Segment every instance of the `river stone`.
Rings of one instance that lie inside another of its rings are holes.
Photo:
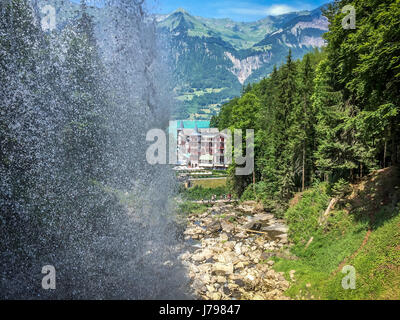
[[[288,227],[283,224],[279,223],[276,223],[272,225],[267,227],[263,228],[263,230],[268,231],[273,231],[277,232],[286,233],[288,232]]]
[[[213,269],[212,273],[218,276],[219,275],[229,275],[233,273],[233,265],[232,263],[228,264],[220,263],[216,263],[213,265]]]
[[[241,249],[242,245],[239,241],[237,244],[236,242],[234,249],[236,254],[239,255],[240,255],[242,251]]]
[[[220,236],[220,241],[225,241],[225,242],[229,240],[229,236],[225,233],[222,233]]]
[[[186,260],[190,258],[190,254],[187,250],[186,252],[180,255],[180,259],[182,260]]]
[[[260,231],[262,227],[262,224],[261,223],[254,221],[252,221],[248,223],[243,226],[244,229],[256,231]]]
[[[268,221],[273,219],[275,217],[271,214],[265,214],[259,213],[255,215],[254,218],[255,221]]]
[[[198,262],[210,259],[211,257],[212,259],[213,254],[212,250],[208,249],[204,249],[204,250],[192,256],[192,260]]]
[[[236,270],[243,270],[245,268],[245,264],[242,262],[240,262],[236,264],[235,267]]]
[[[258,301],[262,301],[265,300],[265,297],[259,293],[257,293],[253,296],[252,300]]]
[[[286,234],[281,234],[283,235],[279,235],[276,237],[280,238],[280,243],[284,244],[288,243],[288,235]]]
[[[247,238],[247,234],[243,231],[240,232],[236,234],[235,235],[236,238],[238,238],[242,239]]]
[[[212,293],[215,292],[215,289],[213,285],[208,285],[206,286],[208,293]]]
[[[223,248],[229,251],[235,250],[234,249],[236,242],[232,241],[228,241],[223,244]]]
[[[214,292],[216,293],[212,293],[211,295],[208,296],[212,299],[210,300],[221,300],[222,296],[222,294],[218,292]]]
[[[236,255],[232,252],[224,252],[224,253],[218,256],[217,260],[222,263],[229,264],[234,262],[235,259],[236,261]]]
[[[208,273],[210,269],[213,264],[205,263],[198,265],[197,268],[198,272],[203,273]]]
[[[215,233],[221,231],[221,225],[219,221],[216,221],[211,224],[207,226],[207,232],[213,234],[211,233]]]
[[[235,228],[234,224],[231,223],[224,220],[222,221],[221,222],[221,226],[223,230],[224,231],[228,233],[232,233]]]
[[[255,281],[255,277],[253,275],[249,274],[246,276],[246,280],[247,279],[251,281]]]

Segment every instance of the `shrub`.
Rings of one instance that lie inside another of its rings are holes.
[[[334,184],[334,185],[329,187],[328,193],[333,197],[340,199],[350,194],[352,190],[350,185],[346,180],[342,179],[339,180],[339,181]]]
[[[195,186],[195,187],[188,189],[182,191],[182,195],[184,199],[193,201],[200,200],[207,200],[211,199],[212,196],[215,195],[219,198],[224,195],[227,195],[229,192],[227,188],[227,187],[205,188],[201,186]]]

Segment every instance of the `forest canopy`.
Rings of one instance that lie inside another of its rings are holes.
[[[282,213],[293,193],[311,186],[318,181],[336,182],[340,179],[352,181],[364,176],[372,170],[398,164],[399,150],[400,117],[399,113],[400,73],[400,0],[361,0],[353,1],[341,0],[330,4],[324,12],[329,21],[329,31],[324,35],[327,45],[323,50],[307,54],[301,61],[293,61],[292,54],[288,52],[286,63],[274,69],[270,76],[258,83],[247,87],[241,96],[225,104],[218,116],[214,116],[210,124],[222,130],[228,128],[254,128],[256,133],[255,150],[256,187],[252,185],[252,177],[237,177],[231,174],[231,187],[245,198],[261,198],[273,211]],[[354,5],[356,12],[356,29],[344,29],[341,22],[346,15],[341,9],[347,5]]]

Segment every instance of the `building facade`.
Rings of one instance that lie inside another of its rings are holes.
[[[226,145],[228,138],[226,134],[219,132],[217,128],[198,129],[196,124],[194,129],[184,129],[183,120],[177,130],[177,160],[179,165],[189,167],[187,168],[212,169],[226,169],[228,165],[226,159],[225,153],[226,149]]]

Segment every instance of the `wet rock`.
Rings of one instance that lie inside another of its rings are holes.
[[[245,282],[241,279],[237,279],[234,281],[236,285],[240,287],[244,287],[245,286]]]
[[[223,293],[228,296],[230,296],[232,294],[232,290],[228,287],[230,286],[224,286],[223,289]]]

